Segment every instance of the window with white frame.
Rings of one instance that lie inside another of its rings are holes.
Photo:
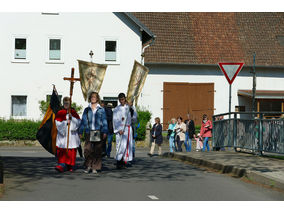
[[[59,39],[51,38],[53,39],[49,39],[49,60],[61,60],[61,39]]]
[[[14,59],[26,59],[27,55],[26,53],[27,45],[27,39],[25,38],[15,38],[15,44]]]
[[[117,61],[117,41],[113,40],[105,40],[105,61]]]
[[[118,97],[103,97],[103,100],[105,104],[106,107],[108,103],[111,103],[112,104],[112,108],[116,107],[118,104]]]
[[[12,108],[11,112],[12,116],[26,116],[27,114],[27,96],[11,96],[12,100]]]

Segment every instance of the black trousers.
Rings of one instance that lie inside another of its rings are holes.
[[[178,145],[177,150],[177,152],[182,152],[182,145],[184,142],[185,141],[181,141],[179,136],[178,135],[176,139],[177,143],[177,147]]]

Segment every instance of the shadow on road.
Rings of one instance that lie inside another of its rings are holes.
[[[181,181],[190,176],[196,176],[196,173],[191,170],[200,170],[189,165],[167,159],[164,159],[156,156],[154,157],[143,157],[135,158],[134,164],[130,167],[117,171],[114,159],[103,159],[103,167],[102,172],[97,175],[83,173],[83,158],[77,158],[76,165],[77,169],[72,173],[69,172],[61,173],[56,172],[54,168],[56,164],[55,158],[45,157],[2,157],[4,165],[4,180],[11,181],[12,183],[8,188],[21,188],[22,183],[28,184],[32,184],[40,180],[47,178],[59,179],[72,180],[76,179],[81,180],[94,180],[98,181],[106,178],[110,179],[130,182],[132,181],[136,182],[140,180],[145,181],[153,181],[158,179],[162,180],[173,181],[181,180]]]

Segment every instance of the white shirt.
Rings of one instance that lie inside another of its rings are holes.
[[[101,107],[98,103],[95,109],[92,108],[92,104],[90,103],[89,102],[89,106],[92,110],[93,115],[91,116],[93,117],[91,126],[91,130],[95,130],[95,115],[99,107],[100,108]]]
[[[130,126],[132,122],[135,123],[137,119],[137,113],[135,107],[132,107],[134,111],[134,114],[132,118],[131,119],[131,114],[129,109],[127,108],[129,107],[126,103],[124,106],[120,105],[117,106],[113,111],[113,119],[114,133],[117,133],[122,130],[122,131],[124,130],[124,126]],[[128,115],[126,114],[127,112],[128,110]]]
[[[67,122],[69,118],[69,114],[66,115],[66,120],[65,120],[61,122],[56,120],[55,123],[56,123],[57,133],[56,142],[56,146],[60,148],[67,148],[67,144],[68,128]],[[70,123],[70,127],[69,142],[68,148],[70,149],[79,147],[80,143],[80,139],[78,135],[78,131],[77,131],[80,125],[81,121],[81,120],[74,117],[72,117],[72,119]]]

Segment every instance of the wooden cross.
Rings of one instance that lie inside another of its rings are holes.
[[[68,113],[70,116],[71,112],[72,96],[73,94],[73,86],[76,81],[80,81],[80,78],[74,78],[74,70],[76,69],[72,68],[71,71],[71,78],[65,77],[62,79],[65,80],[70,81],[70,104],[68,109]],[[67,152],[68,154],[69,140],[70,124],[69,126],[68,124],[68,129],[67,144]]]

